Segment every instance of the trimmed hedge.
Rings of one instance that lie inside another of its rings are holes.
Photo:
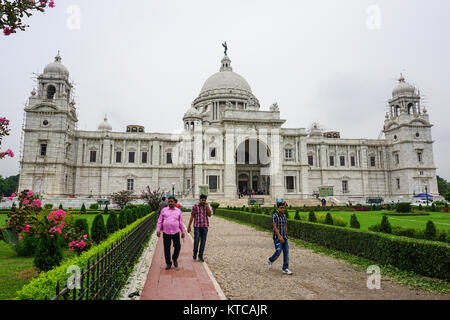
[[[14,300],[40,300],[51,299],[55,294],[55,289],[58,282],[63,285],[67,282],[67,279],[73,274],[67,274],[66,272],[68,267],[75,265],[85,269],[87,265],[88,261],[102,255],[106,250],[110,249],[112,245],[134,229],[155,212],[152,212],[123,229],[109,236],[108,239],[98,245],[94,246],[89,250],[76,257],[66,260],[60,266],[56,267],[49,271],[41,273],[37,278],[32,279],[30,283],[24,286],[21,290],[17,292],[18,296]]]
[[[288,234],[292,237],[333,249],[349,253],[358,256],[363,257],[384,265],[389,264],[402,270],[411,271],[421,275],[442,279],[446,281],[450,281],[450,246],[445,243],[401,237],[393,235],[327,225],[303,221],[288,220]],[[268,230],[272,229],[271,217],[267,216],[223,209],[216,210],[217,215],[256,225]]]

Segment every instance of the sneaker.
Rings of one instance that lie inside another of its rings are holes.
[[[201,262],[204,262],[204,259],[203,258],[199,258],[200,263]]]
[[[194,254],[193,259],[193,260],[197,260],[197,258]]]
[[[292,275],[292,273],[289,269],[285,269],[281,271],[283,272],[283,273],[288,275]]]
[[[267,259],[267,263],[268,269],[272,269],[272,263],[268,257]]]
[[[171,265],[166,265],[165,270],[169,270],[171,267]]]
[[[178,264],[176,260],[174,262],[173,260],[174,267],[177,268],[178,268]]]

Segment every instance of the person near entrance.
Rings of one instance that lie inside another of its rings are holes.
[[[161,229],[163,229],[163,236],[164,252],[166,264],[166,270],[168,270],[172,267],[172,261],[174,266],[177,269],[178,265],[177,259],[178,259],[181,247],[180,240],[180,231],[183,239],[185,236],[185,232],[181,209],[180,211],[175,205],[176,204],[175,197],[171,196],[168,199],[168,206],[163,208],[161,210],[157,225],[157,237],[161,237]],[[170,255],[171,247],[173,241],[174,251],[172,256],[172,260]]]
[[[273,233],[273,237],[275,248],[275,252],[272,256],[267,259],[268,268],[272,270],[272,265],[279,257],[282,251],[283,253],[283,261],[282,272],[285,274],[290,275],[293,273],[288,269],[289,265],[289,248],[287,230],[287,218],[285,214],[285,202],[278,200],[277,203],[277,212],[274,213],[272,217]]]
[[[194,222],[194,236],[193,255],[193,259],[196,260],[198,255],[199,261],[204,262],[204,252],[206,241],[208,231],[209,223],[208,217],[211,217],[212,213],[211,209],[207,203],[207,195],[201,194],[199,203],[194,205],[192,209],[187,231],[190,233],[191,229],[192,222]],[[198,248],[200,244],[200,249]]]

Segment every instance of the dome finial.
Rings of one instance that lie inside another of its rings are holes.
[[[224,52],[225,56],[227,56],[227,52],[228,48],[226,41],[223,43],[222,44],[223,48],[224,46]]]
[[[402,73],[400,73],[400,78],[397,80],[400,82],[405,82],[405,78],[404,78]]]
[[[60,63],[62,59],[60,55],[60,50],[58,50],[57,56],[55,58],[55,62],[59,62]]]

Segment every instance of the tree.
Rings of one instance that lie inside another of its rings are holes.
[[[116,213],[112,212],[111,213],[108,218],[106,225],[107,230],[109,234],[111,234],[119,230],[119,224],[117,218]]]
[[[434,223],[431,220],[427,222],[425,233],[425,238],[429,240],[434,240],[436,237],[436,228]]]
[[[92,240],[96,243],[99,243],[107,238],[108,235],[107,232],[103,218],[102,214],[97,214],[94,219],[91,230],[91,236]]]
[[[86,207],[84,203],[83,203],[80,210],[81,214],[86,214]]]
[[[126,207],[127,204],[133,200],[132,192],[127,190],[123,190],[112,194],[111,197],[113,201],[113,203],[117,204],[122,210]]]
[[[159,188],[155,190],[151,191],[149,186],[148,186],[142,191],[141,198],[146,201],[149,206],[151,207],[152,211],[155,211],[159,209],[159,205],[162,200],[163,195],[164,197],[164,193]]]
[[[356,214],[352,214],[350,221],[350,226],[351,228],[360,229],[360,224],[356,216]]]
[[[440,195],[445,196],[450,190],[449,182],[448,182],[443,178],[437,175],[437,177],[438,191]]]
[[[309,214],[308,221],[313,222],[317,222],[317,219],[315,215],[314,211],[310,211]]]
[[[127,222],[127,215],[125,210],[121,210],[123,211],[120,211],[119,216],[119,225],[120,229],[122,229],[126,227],[128,223]]]
[[[387,216],[383,216],[380,228],[380,232],[388,233],[390,234],[392,233],[392,229],[389,221]]]
[[[16,33],[17,30],[20,30],[24,31],[29,25],[24,24],[22,20],[24,16],[30,17],[35,11],[44,12],[47,7],[53,8],[55,5],[54,0],[40,0],[36,1],[32,0],[0,0],[0,29],[2,29],[5,36],[8,36],[12,33]]]
[[[325,224],[331,225],[335,224],[333,222],[333,219],[330,213],[328,211],[327,215],[326,213]]]

